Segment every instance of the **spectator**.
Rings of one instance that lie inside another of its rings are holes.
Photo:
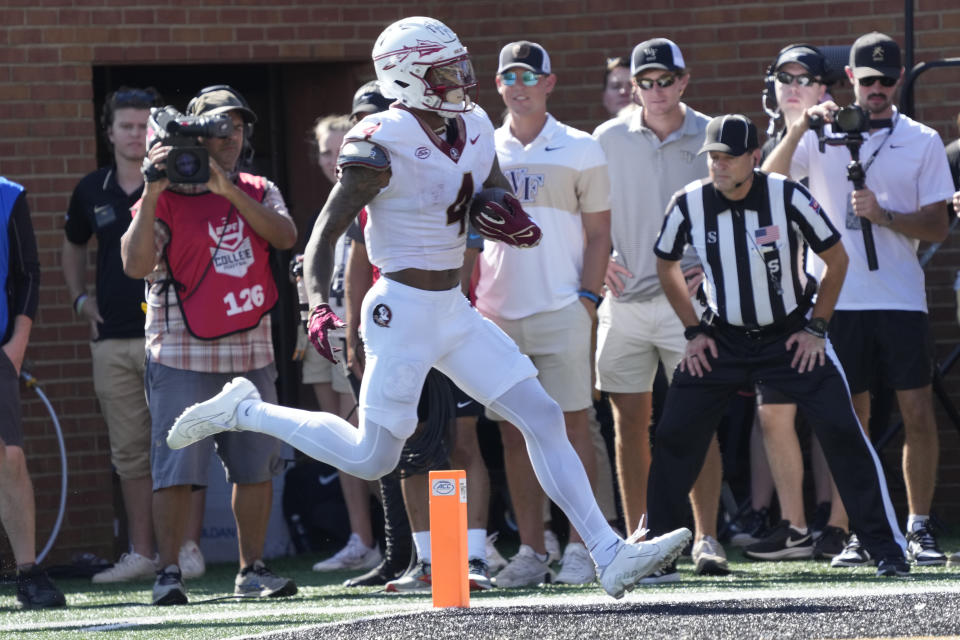
[[[184,451],[170,450],[164,437],[177,415],[193,402],[208,396],[236,375],[247,375],[267,397],[276,398],[270,311],[278,297],[268,260],[268,248],[290,249],[296,240],[296,230],[277,187],[267,179],[239,171],[241,154],[248,145],[256,117],[238,92],[223,84],[204,88],[187,106],[188,115],[226,115],[232,124],[227,138],[201,138],[201,144],[209,153],[210,180],[204,184],[172,184],[163,172],[170,147],[151,139],[143,198],[133,208],[134,218],[121,243],[124,271],[132,277],[148,279],[146,331],[147,349],[146,387],[152,422],[153,513],[161,567],[154,585],[152,602],[161,606],[188,602],[177,561],[187,519],[191,485],[204,486],[213,439]],[[228,482],[234,483],[233,508],[238,530],[240,568],[233,593],[243,596],[286,596],[296,592],[294,581],[274,575],[261,561],[272,495],[271,477],[282,470],[281,443],[265,435],[232,433],[217,437],[216,449],[226,469]]]
[[[717,116],[709,123],[701,153],[709,153],[710,180],[691,183],[673,197],[655,247],[658,273],[667,296],[684,325],[688,343],[682,361],[674,375],[655,443],[649,490],[651,531],[665,530],[683,517],[682,497],[695,480],[724,406],[738,389],[759,382],[793,399],[804,411],[821,440],[857,531],[878,561],[877,576],[894,577],[909,574],[882,470],[873,448],[858,425],[845,381],[825,331],[843,282],[848,260],[838,232],[803,185],[755,170],[760,157],[755,126],[742,115]],[[706,273],[708,309],[699,320],[688,297],[680,262],[685,246],[694,245]],[[816,283],[803,269],[801,254],[808,246],[825,264],[815,302]]]
[[[805,558],[813,556],[831,558],[842,552],[847,535],[847,518],[840,499],[832,499],[833,483],[816,436],[811,436],[811,451],[819,512],[831,518],[808,531],[802,493],[803,461],[799,441],[795,432],[796,404],[773,389],[760,388],[757,395],[759,415],[765,448],[780,504],[781,522],[762,539],[746,547],[745,554],[751,558],[765,560]],[[826,93],[827,59],[812,45],[796,44],[783,48],[767,72],[765,98],[773,98],[774,107],[784,125],[764,144],[763,155],[769,154],[795,120],[803,117],[806,109],[820,102]],[[791,527],[797,536],[791,534],[786,527]]]
[[[815,133],[809,132],[809,115],[819,115],[832,124],[837,105],[830,101],[807,109],[807,117],[796,120],[763,167],[798,178],[809,177],[811,192],[823,203],[835,226],[848,230],[841,238],[851,262],[830,328],[861,425],[866,429],[869,423],[871,381],[879,374],[896,393],[905,428],[903,464],[909,510],[907,525],[907,559],[919,565],[943,565],[946,560],[932,532],[929,516],[936,480],[939,446],[931,392],[933,366],[923,271],[916,257],[918,240],[942,242],[947,234],[946,202],[954,193],[943,145],[935,131],[898,112],[892,102],[903,74],[899,46],[888,36],[875,32],[859,37],[852,47],[846,72],[854,86],[856,104],[869,115],[869,132],[863,136],[860,154],[866,175],[866,187],[855,191],[845,169],[851,158],[847,148],[831,145],[820,154]],[[861,545],[856,521],[845,551],[832,559],[833,566],[860,566],[874,561],[870,550]],[[868,266],[860,219],[871,221],[878,262],[876,271]],[[853,508],[848,495],[843,504],[852,515]],[[835,466],[831,464],[838,487],[843,492]]]
[[[604,90],[602,96],[603,105],[610,117],[616,117],[624,108],[634,105],[630,69],[630,59],[626,57],[607,58],[604,76]]]
[[[590,135],[558,122],[547,110],[547,101],[557,83],[547,51],[538,43],[520,41],[507,44],[500,51],[496,85],[509,114],[505,122],[495,133],[497,157],[502,170],[524,208],[544,231],[544,239],[533,249],[519,249],[486,239],[480,258],[480,275],[476,290],[477,309],[512,338],[535,365],[543,388],[562,408],[567,435],[582,462],[592,486],[596,486],[596,455],[588,422],[588,407],[592,407],[591,380],[591,335],[610,250],[609,178],[602,149]],[[487,417],[500,422],[506,475],[521,542],[519,552],[493,580],[497,587],[520,587],[549,582],[553,576],[544,538],[543,511],[545,497],[532,468],[522,434],[505,418],[488,409]],[[557,582],[584,585],[595,581],[595,567],[579,535],[572,527]]]
[[[684,185],[707,174],[706,163],[697,156],[709,118],[680,101],[691,75],[676,44],[662,37],[637,44],[632,53],[631,69],[634,95],[642,108],[603,124],[594,133],[607,157],[611,183],[611,225],[614,251],[606,270],[605,283],[609,294],[599,309],[599,328],[596,360],[598,389],[609,393],[615,425],[617,472],[628,530],[637,526],[646,511],[653,381],[661,360],[668,378],[680,361],[685,345],[683,329],[657,279],[655,257],[650,251],[671,195]],[[722,546],[716,540],[716,525],[722,476],[719,446],[713,444],[700,481],[691,494],[697,537],[695,554],[698,573],[726,573],[728,569]],[[689,254],[683,263],[695,288],[699,283],[697,256]],[[671,581],[679,577],[674,573],[652,576],[650,580]]]
[[[113,154],[113,163],[89,174],[80,181],[73,192],[64,227],[65,236],[61,258],[63,276],[76,314],[90,326],[94,386],[107,427],[113,467],[119,477],[127,523],[130,548],[113,566],[93,576],[93,583],[119,582],[156,576],[151,506],[152,484],[150,473],[150,416],[143,389],[144,363],[144,345],[143,282],[124,275],[120,251],[120,238],[130,224],[129,208],[140,199],[143,189],[142,161],[146,153],[146,129],[151,107],[160,106],[160,96],[153,90],[122,87],[105,98],[100,124]],[[95,235],[97,248],[96,293],[88,296],[86,279],[87,243]]]
[[[351,533],[346,545],[331,557],[313,564],[313,571],[328,571],[350,569],[371,569],[379,564],[382,559],[379,547],[373,536],[370,508],[370,488],[368,482],[342,472],[338,475],[349,519]],[[321,410],[332,411],[357,426],[356,404],[344,367],[330,362],[321,356],[308,344],[305,325],[298,333],[297,349],[294,357],[303,359],[302,382],[312,385]],[[336,161],[344,135],[353,126],[348,115],[318,118],[313,130],[318,152],[319,164],[324,177],[332,184],[336,184]],[[332,308],[344,314],[344,278],[349,251],[345,235],[337,243],[335,262],[336,266],[330,297]],[[336,337],[344,341],[345,334]]]
[[[65,597],[36,562],[35,531],[36,527],[34,490],[27,468],[23,447],[23,430],[19,389],[19,377],[39,299],[39,263],[37,246],[24,189],[21,185],[0,177],[0,244],[5,253],[0,261],[0,282],[4,282],[4,295],[0,296],[0,378],[2,389],[0,393],[0,521],[9,540],[17,567],[17,600],[23,608],[64,607]]]

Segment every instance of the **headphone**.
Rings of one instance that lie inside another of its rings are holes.
[[[826,57],[819,48],[813,45],[805,43],[793,43],[785,46],[778,53],[772,64],[766,68],[764,78],[764,89],[762,93],[762,107],[764,111],[770,118],[775,119],[780,117],[779,105],[777,104],[774,82],[775,82],[774,75],[781,64],[780,62],[786,53],[792,50],[800,48],[805,48],[811,50],[822,57],[824,62],[824,77],[829,74],[830,66]]]
[[[189,102],[186,108],[186,115],[199,115],[195,112],[200,106],[199,98],[204,95],[217,91],[226,91],[236,98],[242,107],[252,114],[254,121],[248,123],[244,117],[244,134],[243,147],[239,163],[241,165],[247,165],[251,164],[255,153],[252,144],[252,138],[254,130],[254,123],[256,120],[256,114],[245,99],[242,94],[230,86],[225,84],[209,85],[201,89]]]

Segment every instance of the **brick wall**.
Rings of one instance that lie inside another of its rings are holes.
[[[27,2],[9,0],[0,11],[0,174],[23,183],[29,191],[44,271],[41,305],[28,355],[63,424],[69,456],[70,505],[54,558],[63,558],[80,549],[111,555],[112,517],[107,440],[94,397],[85,328],[74,320],[59,272],[62,216],[76,180],[95,167],[96,130],[94,126],[92,72],[93,65],[312,62],[364,59],[381,28],[404,15],[431,15],[447,22],[472,51],[482,83],[481,101],[493,115],[502,109],[492,83],[498,50],[505,42],[524,37],[542,42],[551,53],[560,82],[550,106],[556,117],[588,130],[604,119],[599,100],[602,64],[607,56],[627,54],[634,44],[653,36],[668,36],[680,45],[694,74],[685,100],[703,113],[738,112],[750,114],[761,128],[767,122],[760,109],[761,72],[783,44],[799,40],[820,44],[850,44],[858,34],[877,28],[904,42],[903,2],[888,0],[852,0],[842,3],[809,1],[645,0],[603,0],[411,2],[359,2],[350,8],[340,2],[277,0],[266,7],[254,2],[208,0],[201,9],[186,0],[91,0]],[[38,535],[43,543],[55,516],[60,476],[57,448],[41,402],[25,391],[27,447],[38,498]],[[915,9],[915,61],[960,55],[960,9],[955,0],[922,0]],[[959,338],[951,286],[960,258],[952,238],[928,268],[932,319],[941,355],[948,353]],[[960,107],[960,71],[946,70],[929,73],[917,94],[918,116],[950,140],[958,134],[953,120]],[[937,507],[955,522],[960,515],[960,446],[955,429],[940,415],[943,448]],[[957,385],[948,376],[948,388],[955,393]]]

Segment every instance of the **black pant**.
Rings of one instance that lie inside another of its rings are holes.
[[[791,331],[759,339],[748,336],[744,331],[725,325],[716,327],[715,337],[719,356],[709,360],[712,370],[699,379],[680,369],[675,370],[654,446],[648,489],[648,513],[652,534],[660,534],[683,525],[686,512],[686,498],[700,471],[711,439],[730,399],[742,388],[753,388],[757,382],[781,392],[795,401],[818,437],[854,530],[874,558],[902,558],[904,541],[897,527],[884,476],[875,452],[859,425],[839,363],[828,340],[825,364],[802,374],[789,366],[794,352],[786,350],[785,343]]]

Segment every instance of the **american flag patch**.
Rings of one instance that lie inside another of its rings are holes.
[[[766,244],[778,241],[780,237],[779,227],[775,225],[768,226],[759,228],[754,231],[756,244]]]

